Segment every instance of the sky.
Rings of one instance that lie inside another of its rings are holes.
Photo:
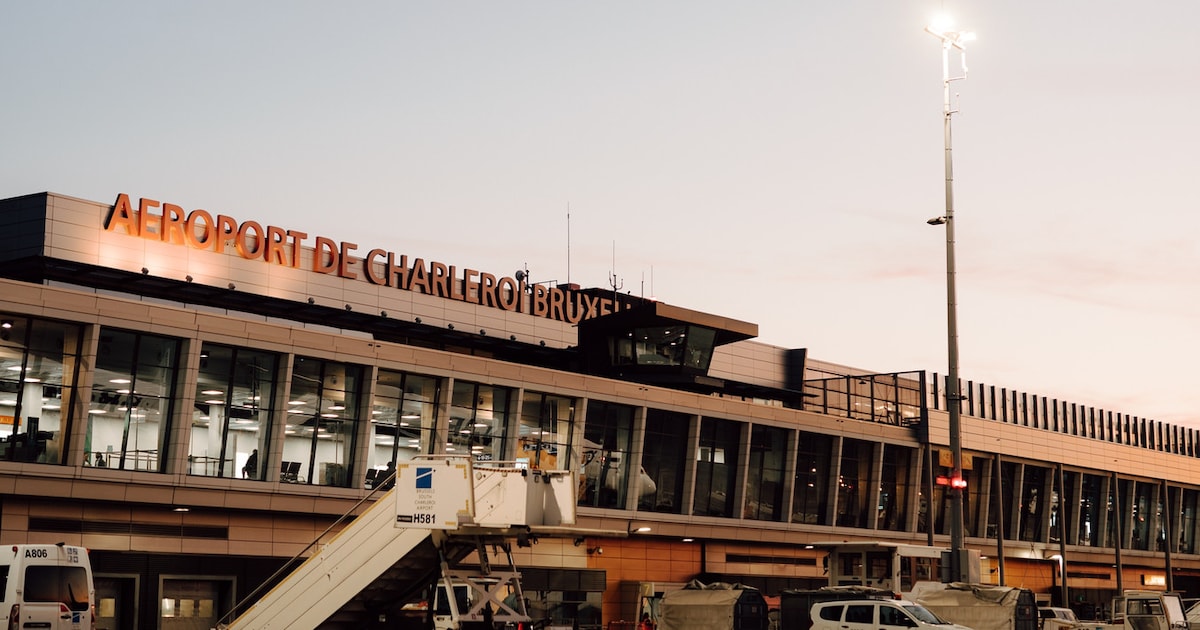
[[[840,0],[832,2],[607,1],[313,2],[308,1],[92,2],[8,2],[0,19],[0,199],[45,191],[109,203],[122,193],[283,227],[503,275],[527,269],[532,279],[604,287],[758,324],[762,343],[807,350],[813,359],[879,372],[947,371],[946,231],[925,221],[945,213],[942,48],[924,27],[943,13],[978,37],[967,45],[967,79],[952,81],[958,336],[961,378],[1135,416],[1200,427],[1200,191],[1200,123],[1200,2],[1169,0],[1142,6],[1108,0]],[[952,77],[962,76],[958,57],[950,56]]]

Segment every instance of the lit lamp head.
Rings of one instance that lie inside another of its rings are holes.
[[[976,33],[967,31],[958,31],[954,30],[953,21],[947,16],[942,15],[935,18],[930,25],[925,28],[927,32],[942,40],[944,45],[952,46],[960,50],[965,50],[964,42],[976,40]]]

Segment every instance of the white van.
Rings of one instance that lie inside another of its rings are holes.
[[[971,630],[962,626],[943,620],[919,604],[904,600],[864,599],[862,600],[841,600],[822,602],[813,605],[811,610],[812,622],[812,630],[905,630],[913,628],[924,630]]]
[[[0,546],[0,595],[4,596],[0,604],[0,628],[11,630],[34,628],[50,630],[94,630],[94,585],[88,554],[85,548],[59,544],[39,545],[41,544]]]

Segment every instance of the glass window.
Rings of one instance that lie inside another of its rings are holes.
[[[897,608],[881,605],[879,608],[879,626],[888,626],[911,627],[914,625],[904,612]]]
[[[575,407],[573,398],[535,392],[525,391],[520,418],[520,430],[516,458],[519,463],[526,463],[533,468],[547,470],[578,470],[578,462],[571,462],[570,443]]]
[[[30,602],[60,602],[66,604],[71,611],[85,611],[89,609],[89,587],[86,570],[83,566],[31,565],[26,568],[23,600]]]
[[[746,486],[746,495],[743,517],[748,519],[776,521],[782,520],[783,500],[783,476],[786,460],[787,442],[789,433],[786,429],[755,425],[751,431],[751,441]]]
[[[1178,551],[1182,553],[1193,554],[1197,552],[1196,539],[1197,517],[1197,509],[1200,504],[1200,491],[1189,489],[1182,489],[1182,501],[1178,504],[1179,516],[1179,547]]]
[[[628,486],[631,438],[633,429],[634,407],[594,400],[588,402],[580,474],[579,505],[612,508],[624,508]],[[643,474],[639,478],[638,492],[653,495],[656,490],[653,480]]]
[[[230,609],[233,589],[232,581],[227,579],[207,579],[167,578],[163,577],[160,583],[161,594],[159,627],[165,630],[174,629],[194,629],[215,627],[222,616]]]
[[[840,621],[843,609],[843,605],[828,605],[820,608],[820,610],[818,614],[821,619],[832,621]]]
[[[701,423],[700,437],[698,446],[693,515],[734,517],[734,507],[731,495],[735,491],[741,441],[740,437],[742,424],[732,421],[713,418],[704,418]]]
[[[448,434],[445,448],[447,453],[460,454],[470,453],[476,462],[494,461],[500,462],[506,459],[505,444],[508,433],[508,418],[511,389],[456,380],[453,387]]]
[[[359,415],[357,403],[360,399],[363,370],[361,366],[307,357],[296,357],[293,369],[285,432],[281,474],[284,481],[344,487],[350,486],[347,471],[353,456]]]
[[[1025,465],[1021,495],[1018,539],[1024,541],[1044,541],[1044,535],[1042,529],[1043,516],[1048,502],[1046,496],[1047,478],[1048,470],[1039,466]]]
[[[371,414],[371,445],[368,455],[368,468],[364,481],[364,487],[371,488],[391,476],[395,463],[410,461],[415,455],[433,452],[433,432],[441,382],[438,378],[382,369],[378,372]]]
[[[169,420],[174,399],[174,388],[177,378],[180,341],[172,338],[135,332],[105,328],[100,331],[89,416],[86,451],[91,455],[94,466],[126,470],[161,471],[165,456]]]
[[[879,498],[878,505],[879,514],[877,528],[892,531],[905,531],[907,524],[907,511],[910,487],[915,485],[915,449],[891,444],[884,444]]]
[[[1160,511],[1156,503],[1156,497],[1158,484],[1139,481],[1135,483],[1135,493],[1130,531],[1130,549],[1141,550],[1152,550],[1157,547],[1151,543],[1151,533],[1158,533],[1151,527]]]
[[[642,365],[654,365],[677,366],[683,364],[686,338],[686,326],[678,326],[637,328],[634,332],[635,355],[637,364]]]
[[[1118,543],[1118,533],[1122,533],[1121,540],[1122,547],[1124,547],[1124,540],[1129,540],[1128,521],[1124,519],[1118,520],[1122,515],[1129,513],[1130,501],[1129,497],[1131,490],[1132,482],[1128,480],[1118,480],[1114,483],[1113,478],[1107,478],[1107,488],[1105,528],[1105,547],[1115,548]]]
[[[863,623],[870,624],[874,622],[874,615],[875,605],[867,604],[869,605],[848,605],[847,607],[844,621],[847,623]]]
[[[80,326],[0,314],[0,459],[50,463],[63,463],[65,441],[73,407],[81,341]]]
[[[1066,544],[1076,544],[1076,536],[1078,529],[1075,524],[1078,519],[1075,506],[1079,506],[1079,512],[1082,513],[1083,503],[1079,498],[1077,488],[1080,482],[1080,473],[1074,471],[1064,470],[1062,475],[1063,479],[1063,487],[1059,489],[1054,508],[1057,515],[1057,530],[1052,520],[1051,538],[1053,542],[1058,542],[1061,536],[1065,536]],[[1062,500],[1057,500],[1059,496]]]
[[[684,472],[687,466],[688,441],[690,420],[688,415],[656,409],[648,409],[642,459],[643,473],[655,488],[653,492],[646,491],[647,484],[642,483],[638,498],[638,510],[678,514],[682,513]]]
[[[839,472],[836,526],[864,528],[868,526],[868,514],[867,505],[870,495],[869,491],[873,458],[874,443],[844,437]]]
[[[1000,495],[1002,508],[997,515],[1002,520],[1000,530],[1005,540],[1013,540],[1013,516],[1019,516],[1020,506],[1016,505],[1015,490],[1013,482],[1020,471],[1021,463],[1011,462],[1001,462],[1000,471]],[[934,486],[934,492],[940,492],[943,486]],[[939,524],[938,533],[947,533]],[[989,514],[998,510],[988,510]]]
[[[1100,546],[1100,539],[1101,509],[1107,505],[1107,500],[1103,493],[1105,485],[1105,478],[1098,476],[1083,473],[1081,483],[1079,517],[1076,544],[1084,546]]]
[[[793,490],[792,523],[826,524],[826,519],[831,455],[833,451],[833,439],[827,435],[804,432],[800,432],[796,468],[795,484]]]
[[[706,373],[710,366],[713,351],[715,344],[715,330],[696,326],[690,326],[688,335],[684,360],[684,366],[702,371]]]
[[[263,480],[267,478],[266,446],[270,436],[271,419],[276,411],[275,396],[279,358],[276,354],[242,348],[206,343],[202,347],[192,412],[188,461],[190,474],[208,476]]]

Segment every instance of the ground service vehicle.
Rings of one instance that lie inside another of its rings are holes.
[[[979,630],[1038,630],[1040,621],[1035,596],[1029,589],[991,585],[956,583],[921,582],[915,585],[909,598],[942,618]]]
[[[922,630],[969,630],[971,629],[943,620],[917,603],[901,600],[864,599],[820,602],[814,605],[811,611],[813,621],[812,630],[908,630],[914,628]]]
[[[60,544],[27,544],[0,547],[0,578],[3,600],[0,604],[0,628],[35,628],[51,630],[92,630],[94,626],[94,586],[89,557],[85,548]]]
[[[769,622],[767,602],[757,589],[724,583],[704,584],[693,580],[683,589],[667,592],[659,605],[658,630],[767,630]]]
[[[1076,627],[1100,630],[1188,630],[1189,626],[1184,610],[1182,601],[1178,594],[1154,591],[1125,591],[1122,595],[1113,599],[1111,622],[1106,624],[1083,623]]]
[[[241,613],[219,628],[231,630],[356,630],[372,627],[397,627],[410,620],[404,607],[428,592],[428,586],[440,582],[445,592],[456,594],[433,602],[428,627],[462,630],[483,626],[489,629],[529,622],[517,569],[513,564],[510,541],[525,547],[538,535],[579,535],[575,526],[575,479],[572,471],[542,471],[501,462],[478,463],[465,456],[420,456],[396,466],[393,487],[319,547],[291,572],[266,582],[271,588],[244,610],[239,603],[230,615]],[[455,566],[472,553],[480,567]],[[491,566],[493,555],[505,565]]]

